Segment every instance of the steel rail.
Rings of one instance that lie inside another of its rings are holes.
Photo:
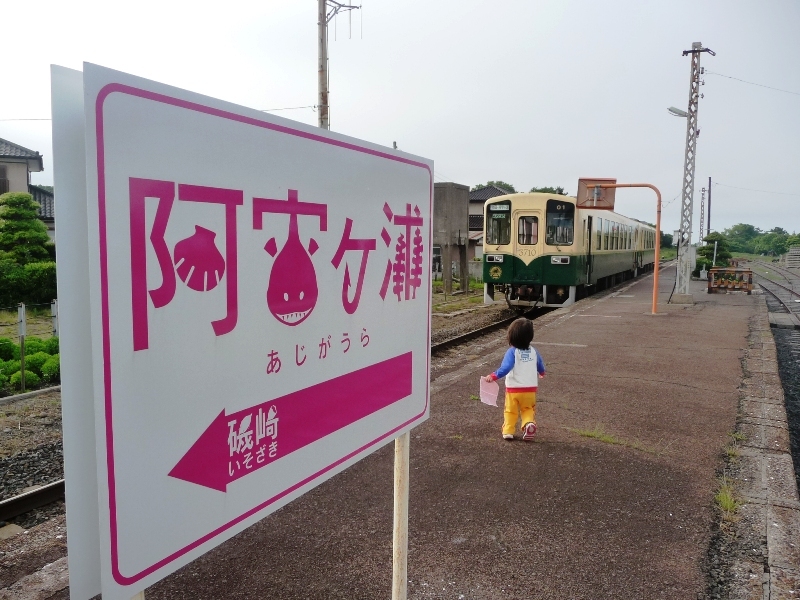
[[[783,276],[785,280],[793,285],[796,283],[800,286],[800,275],[791,271],[788,269],[761,261],[757,261],[758,263],[774,271]],[[790,274],[791,278],[786,276]]]
[[[535,318],[546,312],[542,312],[534,317],[532,317],[533,310],[550,312],[553,308],[541,307],[538,309],[533,309],[496,322],[444,341],[431,345],[431,355],[439,353],[447,349],[495,331],[508,325],[521,316],[525,316],[529,318]]]
[[[777,282],[771,279],[757,273],[753,273],[758,277],[775,285],[785,290],[791,294],[800,298],[800,293]]]
[[[0,521],[6,521],[17,516],[54,502],[63,498],[65,494],[64,479],[62,479],[28,492],[0,501]]]
[[[765,291],[769,293],[773,297],[786,309],[788,314],[794,314],[792,310],[775,292],[771,290],[766,286],[760,283],[758,285]]]

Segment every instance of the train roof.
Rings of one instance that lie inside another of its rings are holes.
[[[509,200],[520,200],[524,199],[539,200],[568,200],[576,204],[578,199],[574,196],[556,194],[544,192],[517,192],[494,197],[487,199],[484,203],[484,208],[489,204],[495,203],[500,201]],[[610,213],[629,220],[634,221],[644,226],[654,228],[653,225],[644,221],[623,215],[619,213],[605,209],[593,209],[589,207],[577,207],[583,210],[599,210],[605,213]]]

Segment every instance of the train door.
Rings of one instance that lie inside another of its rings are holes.
[[[593,246],[593,218],[590,214],[587,219],[587,230],[586,234],[587,246],[587,264],[586,283],[590,284],[592,280],[593,260],[593,256],[592,252]]]
[[[540,237],[540,228],[543,224],[541,211],[531,210],[521,210],[513,212],[513,219],[516,232],[514,239],[514,280],[521,283],[542,284],[542,260],[537,260],[542,254],[542,241]]]

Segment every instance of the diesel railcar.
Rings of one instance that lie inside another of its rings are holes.
[[[576,198],[543,193],[516,193],[492,198],[484,204],[484,251],[483,258],[484,302],[491,303],[504,301],[511,307],[565,307],[593,291],[605,288],[652,269],[655,261],[655,228],[643,222],[623,216],[608,209],[586,208],[577,205]]]

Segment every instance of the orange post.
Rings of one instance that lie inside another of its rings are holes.
[[[660,234],[661,230],[660,226],[661,216],[661,196],[660,192],[654,185],[644,183],[618,184],[600,184],[593,186],[601,189],[646,187],[654,190],[657,196],[657,213],[656,226],[655,249],[654,279],[652,305],[652,314],[657,314],[658,293],[660,254]]]

